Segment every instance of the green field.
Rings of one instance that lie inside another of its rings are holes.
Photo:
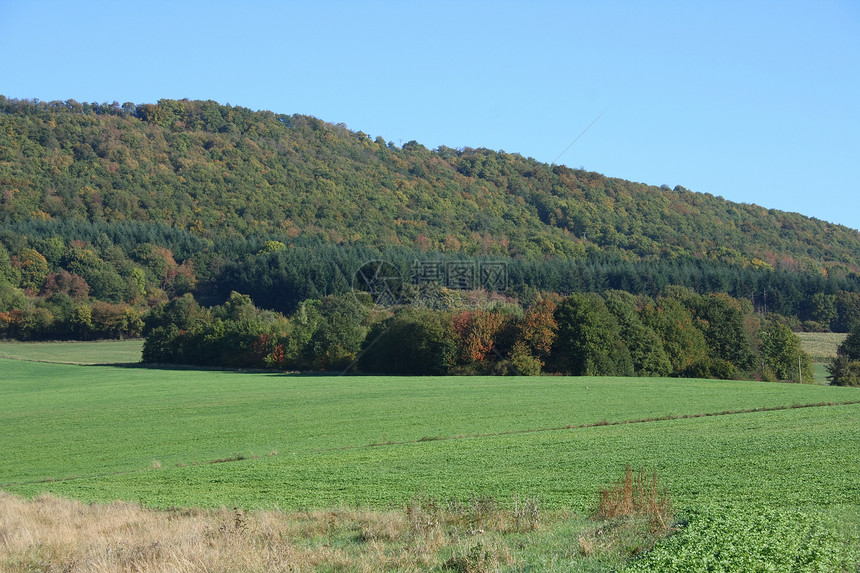
[[[860,393],[850,388],[729,381],[618,378],[368,377],[293,376],[265,373],[201,372],[51,364],[2,360],[0,379],[0,448],[9,453],[0,470],[0,482],[7,491],[26,493],[50,491],[87,500],[133,499],[154,506],[328,507],[333,504],[384,506],[407,499],[420,489],[439,496],[492,495],[504,500],[517,493],[538,492],[549,506],[582,508],[592,503],[596,490],[628,463],[657,468],[681,500],[766,497],[780,503],[854,503],[860,483],[855,463],[860,447],[860,404],[768,411],[613,425],[619,422],[822,403],[860,401]],[[215,464],[208,462],[238,457],[249,459]]]
[[[762,511],[786,512],[785,524],[797,521],[791,512],[822,516],[829,523],[860,521],[860,391],[851,388],[758,382],[627,378],[514,377],[340,377],[75,365],[0,359],[0,444],[5,454],[0,470],[0,489],[27,497],[46,492],[90,502],[122,499],[157,508],[186,507],[303,510],[343,507],[379,509],[402,507],[418,494],[441,500],[491,498],[503,507],[527,496],[536,496],[545,510],[588,513],[595,507],[598,490],[617,479],[627,464],[657,471],[679,508],[695,512],[715,506],[745,508],[749,520]]]
[[[6,341],[0,342],[0,358],[74,364],[128,364],[140,362],[143,340],[110,340],[108,341],[82,342],[14,342]]]

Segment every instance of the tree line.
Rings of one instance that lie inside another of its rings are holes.
[[[804,381],[812,381],[811,364],[794,332],[780,317],[756,314],[749,301],[724,294],[699,295],[688,289],[673,286],[655,298],[618,291],[539,296],[529,306],[502,295],[475,293],[473,299],[440,286],[434,296],[394,307],[377,307],[366,293],[352,294],[303,301],[291,316],[256,307],[249,296],[233,292],[222,306],[202,307],[188,294],[158,305],[145,320],[144,362],[288,370],[417,375],[472,374],[535,375],[543,373],[624,376],[676,376],[706,378],[755,378],[769,380],[799,380],[799,363]]]

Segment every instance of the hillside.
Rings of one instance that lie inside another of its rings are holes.
[[[401,146],[307,116],[287,116],[206,102],[162,100],[157,104],[90,104],[9,100],[0,96],[0,337],[26,340],[136,337],[143,333],[143,320],[152,321],[151,309],[187,294],[207,308],[227,303],[234,292],[247,295],[259,308],[291,314],[305,301],[351,292],[357,272],[367,261],[383,260],[393,265],[408,285],[409,301],[436,300],[443,307],[474,304],[489,291],[528,307],[542,296],[619,290],[655,298],[675,286],[700,294],[725,293],[748,304],[751,312],[789,316],[795,329],[846,332],[860,319],[860,233],[839,225],[684,190],[649,186],[485,149],[427,149],[413,140]],[[426,290],[428,282],[480,295],[472,301]],[[498,269],[491,285],[479,274],[485,267]],[[467,273],[453,287],[448,268]],[[416,274],[430,268],[429,280]]]
[[[156,104],[90,104],[10,100],[0,95],[0,223],[19,229],[31,222],[151,223],[161,228],[185,230],[206,241],[239,237],[373,247],[398,245],[408,249],[538,259],[553,257],[573,259],[601,252],[629,260],[674,257],[688,257],[762,268],[856,271],[860,266],[860,232],[797,214],[730,202],[712,195],[630,182],[591,172],[544,164],[516,154],[484,149],[427,149],[415,141],[401,146],[307,116],[289,116],[208,102],[163,100]]]

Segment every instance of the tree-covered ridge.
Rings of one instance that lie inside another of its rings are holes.
[[[10,100],[0,95],[0,223],[24,225],[33,220],[149,223],[188,231],[208,242],[243,236],[375,247],[394,245],[444,253],[491,254],[532,259],[551,257],[575,259],[601,252],[627,259],[662,257],[698,258],[754,267],[843,273],[860,269],[860,233],[847,227],[685,190],[654,187],[548,164],[501,151],[441,148],[432,151],[413,141],[400,146],[306,116],[289,116],[208,102],[163,100],[155,104],[90,104]]]

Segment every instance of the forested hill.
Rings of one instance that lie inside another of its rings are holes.
[[[629,182],[586,171],[545,164],[520,155],[484,149],[428,149],[414,141],[401,146],[307,116],[291,116],[220,105],[214,102],[161,100],[156,104],[91,104],[11,100],[0,95],[0,224],[25,225],[29,221],[151,222],[188,231],[206,240],[253,236],[262,239],[370,246],[395,245],[432,251],[506,255],[521,258],[579,258],[598,250],[629,259],[675,256],[714,259],[743,266],[814,270],[838,268],[854,271],[860,270],[860,232],[797,214],[730,202],[712,195]]]

